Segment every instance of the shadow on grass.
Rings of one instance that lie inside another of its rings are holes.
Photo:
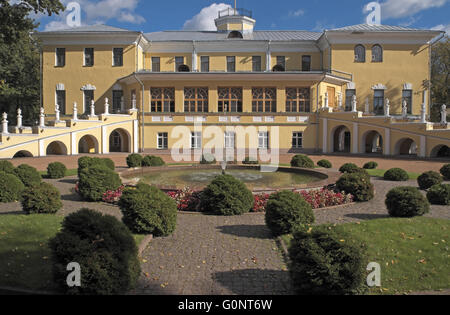
[[[269,229],[264,225],[232,225],[228,226],[222,226],[216,227],[221,233],[241,237],[247,238],[264,239],[273,239],[272,235]]]

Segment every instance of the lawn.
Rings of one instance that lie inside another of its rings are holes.
[[[385,173],[386,173],[386,170],[376,169],[370,169],[366,170],[372,177],[379,177],[383,178]],[[418,178],[421,174],[417,173],[409,172],[408,171],[409,179],[413,180],[417,180]]]
[[[60,229],[63,217],[52,215],[0,215],[0,286],[5,287],[42,291],[55,291],[56,288],[52,280],[50,255],[51,253],[47,245],[48,241],[57,234]],[[144,236],[138,235],[134,235],[137,245],[143,240]]]
[[[382,288],[371,289],[370,294],[402,294],[420,291],[450,289],[450,274],[448,270],[450,258],[449,244],[450,220],[436,219],[419,217],[411,219],[401,219],[389,218],[342,225],[343,230],[353,236],[361,239],[367,244],[369,261],[379,263],[381,267]],[[283,236],[284,241],[289,244],[291,236]]]

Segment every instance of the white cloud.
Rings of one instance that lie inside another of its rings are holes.
[[[204,8],[196,15],[191,19],[187,20],[184,24],[183,29],[186,30],[194,30],[215,31],[216,29],[214,20],[218,17],[218,12],[231,7],[230,5],[222,3],[214,3],[209,6]]]
[[[441,7],[446,4],[449,0],[388,0],[381,4],[382,12],[382,19],[397,18],[402,18],[411,16],[421,11],[433,8]]]
[[[435,30],[444,31],[447,33],[447,36],[450,36],[450,24],[445,24],[447,25],[441,24],[431,28],[431,30]]]
[[[305,12],[305,11],[300,9],[295,11],[290,11],[289,13],[289,17],[296,17],[294,18],[298,17],[303,16]]]

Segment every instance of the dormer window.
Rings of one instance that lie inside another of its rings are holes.
[[[233,31],[229,33],[228,38],[229,39],[243,39],[243,36],[241,32],[237,31]]]
[[[272,70],[274,72],[285,72],[285,68],[281,65],[277,64],[279,65],[274,66]]]
[[[178,68],[178,72],[190,72],[190,70],[189,66],[182,64],[184,65],[180,65]]]
[[[357,45],[354,50],[355,58],[355,62],[359,62],[363,63],[365,62],[365,58],[366,52],[365,47],[362,45]]]
[[[381,46],[377,44],[372,47],[372,62],[382,62],[383,60],[383,50]]]

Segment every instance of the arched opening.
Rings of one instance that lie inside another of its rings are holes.
[[[13,159],[18,158],[29,158],[33,157],[32,153],[28,152],[30,151],[23,150],[18,152],[13,156]]]
[[[333,152],[335,152],[350,153],[351,149],[351,133],[349,129],[345,126],[340,126],[335,129],[335,130],[333,134]]]
[[[46,155],[67,155],[67,148],[64,143],[63,143],[59,141],[54,141],[48,145],[46,152]]]
[[[450,159],[450,147],[446,145],[438,145],[440,146],[436,146],[431,152],[431,157],[434,158],[441,158]]]
[[[98,142],[96,138],[90,135],[85,135],[79,140],[78,147],[78,152],[81,154],[95,154],[99,153],[98,150]]]
[[[110,148],[109,152],[126,152],[131,153],[131,138],[129,134],[126,130],[122,129],[116,129],[111,133],[109,138]]]
[[[272,70],[274,72],[285,72],[285,68],[281,65],[275,65]]]
[[[402,155],[417,156],[418,147],[415,141],[409,138],[405,138],[398,141],[395,148],[395,155]]]
[[[189,66],[182,64],[184,65],[180,65],[178,68],[178,72],[190,72],[190,70]]]
[[[367,154],[382,154],[383,152],[383,138],[379,132],[375,131],[370,131],[364,135],[362,140],[363,148],[363,152]]]
[[[229,33],[228,38],[229,39],[243,39],[243,36],[241,32],[237,31],[233,31]]]

